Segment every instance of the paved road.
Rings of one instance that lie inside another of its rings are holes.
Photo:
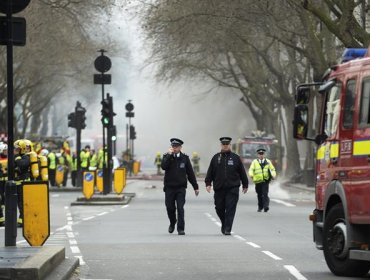
[[[307,216],[314,207],[313,192],[284,187],[276,182],[270,187],[271,211],[267,213],[257,213],[257,201],[253,186],[245,196],[241,193],[232,236],[223,236],[220,231],[220,224],[214,210],[213,197],[203,189],[197,198],[189,188],[185,207],[186,227],[186,235],[167,234],[168,222],[164,205],[164,196],[160,181],[151,181],[137,180],[129,183],[125,191],[137,194],[128,206],[68,206],[76,199],[77,193],[51,193],[52,234],[46,245],[65,244],[68,256],[80,258],[81,266],[72,279],[128,279],[132,280],[159,279],[164,280],[171,279],[233,280],[244,279],[337,279],[327,268],[321,251],[316,250],[312,241],[312,228]],[[18,246],[27,246],[20,236]],[[0,237],[3,241],[3,230],[0,230]]]

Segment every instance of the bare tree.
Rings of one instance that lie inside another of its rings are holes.
[[[15,125],[16,135],[23,137],[28,129],[32,133],[38,133],[42,131],[48,126],[49,118],[45,118],[43,112],[48,110],[51,105],[60,102],[62,97],[77,93],[70,92],[71,84],[77,85],[82,88],[87,84],[91,84],[91,73],[85,69],[93,69],[92,64],[101,45],[116,50],[118,46],[114,46],[105,27],[110,18],[116,1],[112,0],[76,0],[72,1],[64,0],[39,0],[31,2],[22,15],[27,19],[27,43],[25,47],[14,47],[14,87],[15,113],[16,118]],[[5,49],[0,49],[0,62],[2,74],[0,78],[0,100],[6,100]],[[6,110],[0,110],[0,131],[6,131]],[[40,121],[45,124],[41,131]],[[87,93],[82,90],[78,93],[82,95]],[[65,115],[59,116],[66,120],[66,111]],[[4,102],[0,102],[0,106],[4,106]],[[121,49],[126,47],[119,45]],[[33,122],[31,126],[29,121]],[[75,105],[71,104],[71,108]]]
[[[297,69],[301,65],[307,64],[302,53],[298,53],[288,46],[288,40],[284,43],[282,34],[289,33],[290,39],[298,41],[304,50],[304,42],[300,37],[304,32],[303,28],[295,28],[302,24],[298,14],[286,5],[274,5],[267,1],[158,1],[148,6],[144,26],[149,38],[153,43],[151,62],[160,64],[158,77],[167,81],[185,76],[196,75],[207,77],[216,82],[218,86],[233,88],[242,95],[241,99],[251,112],[256,122],[257,127],[279,136],[282,126],[290,132],[291,126],[291,119],[294,103],[294,86],[302,77]],[[290,137],[284,137],[288,147],[287,154],[288,161],[291,165],[288,175],[293,174],[299,171],[299,162],[296,142]],[[266,12],[274,14],[274,18],[266,18]]]

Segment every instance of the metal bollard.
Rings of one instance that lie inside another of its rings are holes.
[[[14,181],[7,181],[5,184],[5,246],[16,246],[17,230],[17,192],[16,185]]]

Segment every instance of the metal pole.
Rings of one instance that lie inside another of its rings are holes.
[[[127,123],[126,126],[126,153],[127,157],[128,155],[129,143],[128,145],[129,141],[129,128]]]
[[[129,145],[129,174],[131,177],[132,173],[132,169],[133,167],[132,160],[132,141],[130,138]],[[131,117],[129,117],[129,127],[131,133]],[[131,138],[131,135],[128,137]]]
[[[7,110],[8,133],[8,178],[9,182],[6,183],[5,194],[5,199],[7,207],[5,213],[5,246],[16,246],[17,229],[16,228],[17,199],[16,187],[14,181],[14,149],[13,145],[14,139],[14,134],[13,127],[14,129],[13,116],[14,105],[13,90],[13,41],[12,18],[12,0],[7,0],[7,18],[8,30],[7,53],[7,104],[8,112]]]
[[[80,156],[81,152],[81,129],[79,125],[78,123],[77,125],[77,114],[78,108],[80,105],[79,101],[77,101],[75,109],[76,126],[76,144],[77,162],[77,178],[76,183],[77,187],[82,187],[83,178],[83,174],[81,168],[81,160]]]

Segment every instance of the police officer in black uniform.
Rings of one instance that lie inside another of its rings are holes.
[[[242,182],[243,190],[242,188],[243,193],[246,193],[248,189],[248,180],[245,169],[239,156],[231,151],[231,143],[232,138],[228,137],[220,137],[221,145],[221,152],[214,155],[210,163],[205,180],[207,192],[210,193],[213,181],[214,196],[214,200],[216,212],[221,222],[221,230],[222,234],[227,235],[231,234],[232,227],[239,195],[240,182]]]
[[[181,152],[183,141],[176,138],[170,139],[171,146],[169,149],[168,153],[164,154],[161,164],[161,168],[165,171],[164,180],[165,203],[170,224],[167,232],[172,233],[174,230],[177,221],[177,230],[179,235],[185,235],[184,208],[187,184],[188,179],[193,188],[197,197],[199,193],[199,189],[193,169],[188,155]],[[176,205],[177,207],[177,220],[176,217]]]

